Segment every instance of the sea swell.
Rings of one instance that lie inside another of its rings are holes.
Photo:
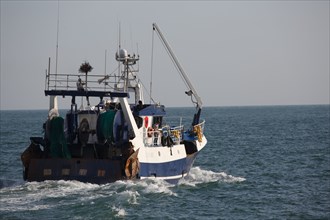
[[[208,145],[199,153],[189,174],[175,185],[154,178],[137,181],[122,181],[101,185],[91,184],[72,181],[24,182],[22,178],[22,166],[20,155],[28,144],[30,135],[42,136],[41,126],[47,112],[33,111],[0,112],[5,116],[0,118],[1,126],[5,131],[1,131],[0,142],[0,219],[160,219],[300,219],[330,219],[330,154],[329,150],[330,142],[329,105],[325,106],[291,106],[203,108],[203,116],[206,120],[205,133],[208,139]],[[185,117],[189,111],[193,112],[194,108],[169,108],[167,112],[170,120],[178,116],[189,122]],[[31,126],[21,126],[17,121],[26,121]]]

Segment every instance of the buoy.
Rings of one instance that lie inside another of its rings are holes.
[[[127,160],[125,166],[125,172],[127,179],[135,179],[137,175],[139,172],[139,161],[137,157],[139,150],[138,148],[137,151],[136,151],[132,154],[131,155]]]
[[[145,124],[145,128],[149,127],[148,126],[148,120],[149,120],[147,115],[144,119]]]

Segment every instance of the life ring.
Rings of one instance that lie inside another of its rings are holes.
[[[133,153],[127,160],[125,166],[125,172],[127,179],[134,179],[136,178],[138,173],[139,173],[139,161],[137,157],[139,150],[139,149]]]
[[[148,127],[147,132],[147,134],[149,138],[153,136],[152,135],[154,131],[154,129],[150,127]]]

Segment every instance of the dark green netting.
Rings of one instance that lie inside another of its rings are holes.
[[[116,111],[114,110],[109,110],[105,112],[101,114],[100,113],[99,119],[100,127],[99,125],[100,133],[102,136],[104,138],[108,140],[113,140],[113,128],[114,118],[116,114]]]
[[[71,155],[68,149],[64,133],[64,119],[61,117],[54,117],[50,122],[50,145],[51,157],[54,158],[66,158],[70,159]]]

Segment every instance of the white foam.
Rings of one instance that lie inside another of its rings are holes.
[[[110,197],[120,204],[123,203],[128,203],[132,205],[138,205],[141,195],[152,194],[170,196],[177,196],[176,189],[176,185],[169,184],[168,182],[156,178],[154,179],[147,179],[132,181],[118,181],[103,185],[99,185],[74,181],[56,181],[30,182],[17,186],[7,187],[0,189],[0,211],[13,211],[36,210],[43,210],[56,208],[62,204],[56,202],[44,204],[44,200],[50,198],[64,198],[67,205],[79,202],[83,204],[94,205],[97,199],[105,197]],[[179,185],[186,185],[195,187],[198,184],[214,182],[219,182],[232,183],[245,181],[246,178],[229,175],[224,172],[216,172],[208,170],[204,170],[198,167],[193,167],[190,171],[189,175],[179,181]],[[127,212],[122,208],[114,207],[117,216],[125,216]]]
[[[0,203],[2,204],[0,207],[0,211],[21,211],[32,210],[36,211],[37,210],[50,209],[56,206],[57,205],[49,205],[51,204],[46,205],[42,205],[34,204],[38,202],[38,199],[30,197],[27,200],[26,198],[28,197],[17,197],[17,196],[9,198],[3,197],[1,195]]]
[[[116,184],[120,184],[122,188],[123,187],[124,187],[128,190],[132,190],[134,191],[138,190],[144,192],[142,193],[151,194],[155,194],[153,193],[159,194],[159,193],[176,196],[176,192],[175,194],[171,189],[173,186],[164,180],[160,180],[160,179],[155,178],[153,179],[147,179],[132,181],[117,181]]]
[[[81,201],[88,201],[93,200],[97,196],[99,197],[103,195],[95,195],[90,192],[100,187],[100,186],[95,184],[83,183],[76,181],[65,181],[62,180],[58,181],[31,182],[15,187],[10,187],[1,189],[1,193],[0,204],[1,202],[0,210],[15,211],[33,210],[48,209],[53,208],[60,205],[56,203],[45,205],[39,205],[40,201],[46,198],[56,198],[65,197],[78,194]],[[73,203],[77,201],[72,201]]]
[[[127,200],[128,203],[133,204],[138,204],[137,199],[140,195],[137,191],[131,190],[126,190],[124,191],[119,193],[120,196]]]
[[[126,211],[122,208],[116,207],[117,206],[112,206],[112,211],[117,213],[114,215],[117,217],[122,217],[126,215]]]
[[[60,180],[58,181],[53,181],[35,182],[27,183],[27,189],[33,193],[37,194],[42,197],[45,197],[54,198],[67,196],[73,194],[88,194],[89,192],[90,191],[100,187],[99,185],[87,183],[83,183],[78,181],[68,181]]]
[[[187,176],[179,181],[179,185],[184,185],[195,186],[198,184],[214,182],[224,182],[229,183],[242,182],[246,180],[245,178],[241,177],[237,177],[230,175],[229,175],[224,172],[215,172],[208,170],[204,170],[199,167],[193,167]]]
[[[147,179],[141,180],[139,184],[142,186],[143,186],[143,192],[149,194],[164,194],[172,196],[177,196],[177,194],[172,191],[172,187],[175,185],[170,184],[164,180],[159,179],[155,178],[156,179]]]

